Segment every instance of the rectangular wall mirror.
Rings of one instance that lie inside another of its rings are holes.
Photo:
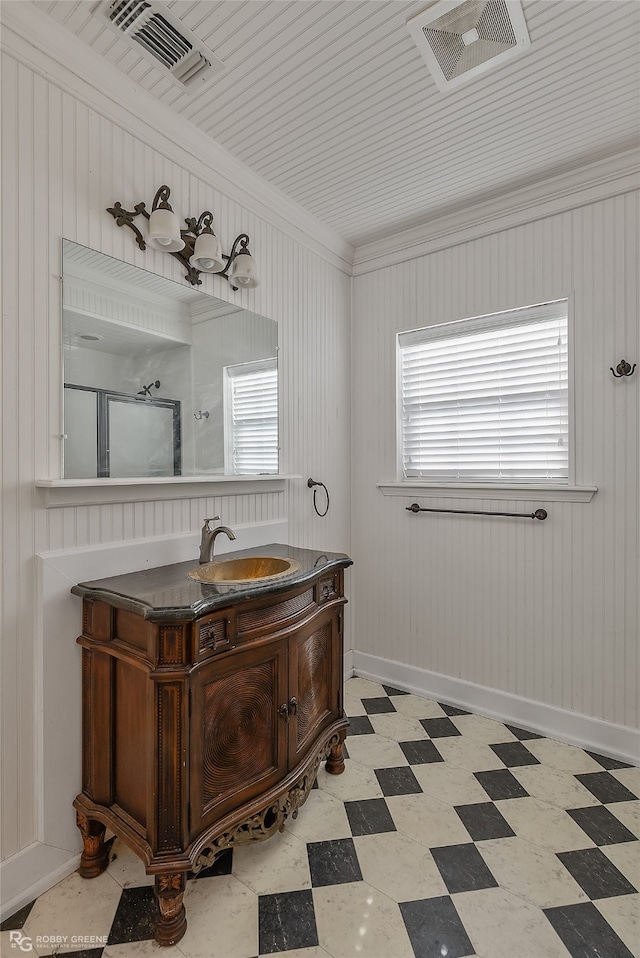
[[[63,239],[64,479],[71,479],[278,474],[278,410],[277,325],[273,320]]]

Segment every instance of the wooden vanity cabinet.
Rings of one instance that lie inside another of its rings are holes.
[[[319,572],[315,579],[277,593],[224,606],[194,620],[151,621],[117,604],[115,599],[89,592],[83,598],[83,635],[77,640],[83,648],[83,789],[74,802],[84,847],[79,873],[92,878],[107,867],[108,856],[104,843],[105,826],[129,844],[145,861],[148,874],[154,874],[158,910],[155,933],[157,942],[168,945],[180,940],[187,926],[183,898],[187,875],[211,864],[222,850],[237,844],[267,838],[294,816],[308,796],[322,759],[334,775],[344,771],[342,751],[347,726],[342,701],[343,637],[343,569]]]

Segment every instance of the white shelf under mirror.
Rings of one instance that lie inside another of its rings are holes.
[[[68,506],[96,505],[177,499],[284,492],[286,481],[303,477],[296,474],[267,474],[206,477],[192,477],[186,476],[162,478],[91,479],[37,479],[35,485],[41,492],[44,508],[56,508]]]

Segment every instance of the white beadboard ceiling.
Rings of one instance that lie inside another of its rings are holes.
[[[445,95],[438,89],[409,33],[407,21],[433,4],[400,0],[174,0],[167,7],[223,61],[224,68],[209,85],[194,94],[182,92],[162,69],[137,52],[136,44],[117,36],[96,11],[98,4],[85,0],[37,0],[35,4],[173,110],[183,116],[355,246],[483,200],[636,146],[640,127],[640,4],[634,0],[524,0],[523,9],[532,46],[526,55]]]

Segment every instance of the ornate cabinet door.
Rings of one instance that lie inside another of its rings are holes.
[[[324,729],[342,717],[342,639],[340,625],[341,609],[328,609],[324,615],[301,629],[290,641],[289,649],[290,693],[289,765],[293,768],[310,748]]]
[[[190,832],[192,838],[226,814],[266,791],[284,776],[287,766],[287,724],[279,708],[288,701],[287,642],[279,639],[206,662],[192,678],[190,758]]]

